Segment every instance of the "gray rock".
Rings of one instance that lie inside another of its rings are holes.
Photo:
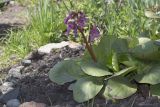
[[[12,99],[8,101],[6,105],[8,107],[19,107],[20,103],[21,102],[17,99]]]
[[[2,103],[6,103],[10,100],[13,99],[17,99],[19,95],[19,90],[20,92],[19,88],[15,88],[17,89],[14,89],[6,93],[7,94],[2,94],[0,97],[0,102]]]
[[[32,61],[30,60],[23,60],[22,63],[23,66],[27,66],[31,65]]]
[[[20,105],[19,107],[47,107],[47,105],[43,103],[39,103],[32,101],[30,102],[26,102]]]
[[[17,78],[21,78],[21,70],[25,67],[23,66],[17,66],[19,67],[12,68],[9,70],[8,75],[9,76],[16,77]]]
[[[14,84],[11,82],[4,82],[0,87],[0,89],[3,95],[4,94],[5,94],[13,90],[14,88],[13,89]]]
[[[12,76],[11,76],[8,75],[6,79],[4,80],[7,81],[12,82],[15,86],[18,82],[19,80],[20,79]]]
[[[154,104],[138,104],[138,107],[155,107]]]
[[[3,107],[8,107],[5,105],[3,105]]]
[[[8,87],[13,87],[15,85],[11,82],[5,82],[1,85]]]
[[[0,88],[0,89],[3,95],[4,94],[5,94],[13,90],[15,88],[11,87],[5,86],[2,85]]]

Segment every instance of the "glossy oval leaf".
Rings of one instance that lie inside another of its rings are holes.
[[[141,83],[145,83],[152,84],[152,85],[160,83],[160,77],[159,79],[160,75],[160,66],[156,65],[158,66],[153,66],[148,72],[144,72],[141,74],[136,76],[135,78],[137,82]]]
[[[87,74],[93,76],[99,77],[103,76],[112,75],[111,71],[110,73],[109,70],[109,69],[105,67],[100,65],[100,64],[92,62],[83,62],[80,64],[83,71]]]
[[[137,67],[133,66],[134,67],[129,67],[122,70],[114,74],[116,76],[125,75],[137,69]]]
[[[119,70],[119,68],[118,57],[117,53],[113,53],[112,60],[112,66],[114,70],[118,72]]]
[[[112,44],[112,49],[117,53],[122,54],[120,53],[124,54],[122,53],[128,53],[128,44],[129,46],[127,39],[123,38],[116,38]]]
[[[83,72],[78,64],[76,64],[76,61],[72,60],[64,60],[64,61],[57,63],[49,72],[49,77],[52,81],[57,83],[58,84],[64,84],[64,83],[73,81],[81,77],[85,76],[84,72]]]
[[[155,46],[155,42],[147,38],[139,38],[139,45],[134,48],[131,49],[131,55],[134,57],[144,60],[152,60],[150,61],[155,60],[160,60],[160,53],[159,48],[156,44]]]
[[[75,100],[80,103],[83,102],[87,101],[95,97],[101,90],[103,86],[103,83],[98,81],[98,80],[95,79],[97,78],[93,78],[87,77],[89,78],[82,78],[78,80],[75,84],[73,88],[73,95]]]
[[[98,45],[93,47],[94,51],[98,61],[98,63],[104,64],[105,67],[107,64],[112,64],[110,63],[112,59],[112,47],[113,41],[116,39],[111,36],[103,36],[101,39],[100,43]]]
[[[128,67],[130,67],[135,66],[135,62],[131,61],[125,61],[121,62],[121,63]]]
[[[129,73],[136,70],[138,68],[134,66],[133,67],[129,67],[122,70],[118,72],[117,72],[113,75],[105,79],[108,80],[112,78],[114,78],[118,76],[124,76]]]
[[[121,99],[127,98],[128,97],[135,93],[137,90],[136,86],[132,84],[127,80],[121,77],[122,78],[117,77],[109,80],[108,81],[107,85],[103,94],[105,98]]]

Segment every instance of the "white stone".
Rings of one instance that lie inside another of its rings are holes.
[[[9,4],[11,5],[15,5],[15,1],[10,1]]]
[[[5,82],[1,85],[8,87],[11,87],[15,85],[11,82]]]
[[[69,47],[73,49],[79,49],[84,47],[80,44],[75,42],[69,42]]]
[[[64,41],[60,43],[50,43],[39,48],[38,51],[38,52],[42,53],[46,53],[46,54],[50,53],[53,49],[59,49],[64,47],[70,44],[68,43],[70,42],[66,42]]]
[[[33,62],[30,60],[22,60],[22,65],[24,66],[28,66]]]
[[[62,48],[66,46],[69,46],[71,48],[78,48],[76,49],[83,48],[81,47],[83,46],[78,43],[73,42],[69,41],[63,41],[60,43],[50,43],[40,47],[38,50],[39,53],[44,53],[48,54],[54,49],[58,49]]]

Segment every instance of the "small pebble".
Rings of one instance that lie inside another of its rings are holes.
[[[1,85],[8,87],[13,87],[15,85],[11,82],[5,82]]]
[[[13,100],[9,100],[6,105],[8,107],[19,107],[20,103],[21,102],[17,99],[11,99]]]
[[[138,104],[138,107],[157,107],[153,105],[155,104]]]
[[[32,61],[31,63],[31,60],[23,60],[22,63],[23,66],[27,66],[31,65]]]
[[[13,90],[15,88],[11,87],[5,86],[2,85],[0,88],[0,89],[3,95],[4,94],[5,94]]]
[[[3,107],[8,107],[5,105],[3,105]]]
[[[13,100],[9,100],[6,105],[8,106],[6,107],[19,107],[20,103],[21,102],[17,99],[11,99]]]
[[[37,103],[33,101],[29,102],[26,102],[20,105],[19,107],[47,107],[46,104],[42,103]]]

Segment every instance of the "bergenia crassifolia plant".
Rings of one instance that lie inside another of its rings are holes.
[[[119,40],[105,36],[103,37],[98,45],[92,45],[95,39],[100,37],[100,32],[96,24],[91,24],[89,23],[89,19],[87,17],[84,13],[80,11],[76,12],[73,11],[69,13],[69,15],[63,20],[67,27],[66,34],[67,36],[71,33],[76,37],[81,35],[86,45],[86,49],[89,50],[82,57],[82,59],[76,58],[68,60],[65,60],[57,64],[50,70],[49,75],[50,79],[55,82],[59,84],[63,84],[69,82],[75,81],[76,79],[76,82],[70,85],[69,89],[73,90],[74,99],[78,102],[82,102],[87,101],[95,97],[98,93],[102,91],[103,87],[107,86],[106,85],[107,78],[111,77],[110,78],[115,76],[114,73],[114,68],[116,67],[108,67],[108,65],[111,66],[118,66],[117,57],[114,57],[112,62],[110,63],[109,64],[111,58],[112,61],[113,52],[112,54],[113,51],[110,46],[115,43],[111,42],[113,41],[119,45],[117,46],[121,46],[117,43],[120,42],[121,44],[121,38],[119,42]],[[118,97],[122,98],[126,97],[136,91],[136,88],[128,87],[126,85],[125,90],[127,90],[131,89],[131,92],[127,91],[125,95],[121,95]],[[127,71],[131,71],[135,69],[134,67],[130,67],[119,73],[121,74],[116,74],[116,76],[123,74],[124,71],[129,72]],[[91,27],[87,29],[90,29],[88,36],[86,35],[85,31],[87,27]],[[104,94],[105,98],[110,98],[110,96],[108,97],[106,93],[109,91],[105,91]],[[89,55],[91,57],[85,57]],[[119,84],[117,85],[119,89]],[[128,82],[127,80],[127,84],[129,84]]]
[[[86,45],[86,47],[88,50],[92,58],[95,62],[97,61],[96,57],[93,51],[91,46],[91,42],[92,42],[96,39],[94,38],[98,38],[100,35],[100,31],[99,31],[97,26],[95,25],[90,28],[89,38],[88,39],[85,37],[88,37],[84,35],[85,27],[89,26],[88,25],[89,20],[84,13],[80,11],[79,12],[75,12],[73,11],[71,12],[70,12],[68,16],[64,19],[64,23],[66,24],[67,28],[66,34],[69,35],[69,34],[72,30],[75,37],[79,36],[78,35],[78,33],[80,33],[82,37],[83,38]]]
[[[160,78],[159,80],[160,72],[160,66],[159,68],[160,60],[159,41],[144,37],[134,38],[122,38],[112,35],[102,34],[99,44],[91,45],[94,40],[100,36],[100,33],[96,25],[89,25],[89,20],[83,12],[70,12],[70,14],[65,18],[64,23],[66,24],[67,28],[66,34],[68,35],[72,32],[75,37],[80,36],[84,39],[86,46],[87,51],[79,58],[73,58],[61,61],[55,65],[49,72],[49,78],[54,82],[58,84],[62,85],[69,82],[70,84],[69,89],[73,91],[73,96],[76,101],[81,103],[90,100],[98,95],[102,95],[105,99],[123,99],[129,97],[137,92],[137,86],[139,86],[139,83],[150,84],[150,90],[153,95],[160,96]],[[91,27],[88,36],[85,35],[85,28],[89,26]]]

